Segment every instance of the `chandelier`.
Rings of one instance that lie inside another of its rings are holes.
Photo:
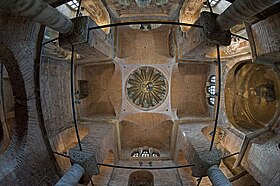
[[[148,7],[151,2],[151,0],[135,0],[136,4],[140,7],[143,8]],[[132,0],[116,0],[121,4],[127,6],[129,6],[130,5]],[[155,3],[158,5],[162,5],[167,3],[169,1],[167,0],[155,0]]]

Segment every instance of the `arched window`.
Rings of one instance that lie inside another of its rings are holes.
[[[139,157],[139,152],[134,152],[132,155],[132,157]]]
[[[149,151],[147,150],[143,150],[141,156],[144,157],[150,157]]]
[[[215,83],[216,81],[215,75],[211,75],[213,76],[210,76],[210,81],[211,83]]]
[[[145,158],[154,157],[152,158],[156,157],[160,157],[160,155],[159,150],[156,149],[151,147],[143,146],[145,147],[140,147],[133,150],[131,154],[131,157],[138,158]]]
[[[215,75],[211,75],[209,79],[209,82],[207,84],[207,90],[208,96],[207,94],[208,99],[208,103],[212,106],[214,105],[215,101],[215,88],[216,90],[215,85],[216,80]]]
[[[152,157],[159,157],[159,154],[155,153],[152,153]]]

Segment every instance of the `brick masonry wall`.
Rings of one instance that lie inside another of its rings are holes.
[[[70,93],[70,62],[63,60],[57,60],[50,58],[46,57],[42,57],[41,60],[40,81],[41,99],[42,104],[43,114],[45,125],[49,138],[53,137],[58,134],[64,130],[73,126],[72,121],[72,115]]]
[[[13,89],[13,95],[15,98],[15,109],[16,123],[14,127],[11,143],[6,152],[0,156],[0,185],[52,185],[58,180],[58,176],[48,154],[40,128],[38,114],[36,104],[34,70],[34,62],[36,55],[36,44],[38,36],[39,25],[19,17],[13,17],[10,15],[4,13],[0,13],[0,28],[1,32],[0,39],[0,46],[1,60],[5,65],[9,74]]]
[[[280,136],[270,132],[267,133],[259,137],[252,140],[244,157],[242,164],[250,174],[252,174],[256,180],[264,186],[276,186],[280,185],[280,155],[279,157],[280,150]]]

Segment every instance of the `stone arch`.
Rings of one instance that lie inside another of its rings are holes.
[[[16,175],[17,169],[20,165],[25,163],[20,159],[23,159],[24,152],[26,148],[27,144],[28,117],[27,98],[23,76],[20,69],[18,62],[15,57],[11,49],[4,43],[0,41],[0,60],[4,65],[8,74],[10,82],[12,87],[12,91],[14,102],[14,114],[15,118],[13,124],[13,130],[11,135],[10,142],[6,148],[5,146],[5,150],[0,156],[0,163],[1,161],[0,170],[1,174],[0,175],[0,181],[3,177],[7,180],[14,179],[14,175]],[[13,172],[13,175],[10,174]]]
[[[24,83],[23,76],[20,71],[19,66],[17,63],[17,61],[14,56],[10,49],[2,42],[0,42],[0,59],[1,61],[4,65],[8,73],[9,78],[11,82],[13,93],[14,98],[15,120],[12,137],[11,140],[11,145],[14,146],[10,149],[21,149],[25,143],[25,138],[27,133],[28,125],[28,119],[27,98]]]
[[[153,186],[154,184],[154,178],[153,174],[149,171],[146,171],[142,170],[140,171],[136,171],[130,174],[128,184],[128,186],[143,186],[141,185],[149,186]]]

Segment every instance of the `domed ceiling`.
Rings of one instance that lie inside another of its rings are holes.
[[[163,74],[163,73],[158,70],[157,69],[152,67],[147,66],[145,67],[141,67],[132,72],[129,76],[126,82],[126,95],[130,103],[138,108],[139,108],[143,110],[150,110],[157,107],[162,104],[165,100],[167,96],[168,83],[166,78]]]

